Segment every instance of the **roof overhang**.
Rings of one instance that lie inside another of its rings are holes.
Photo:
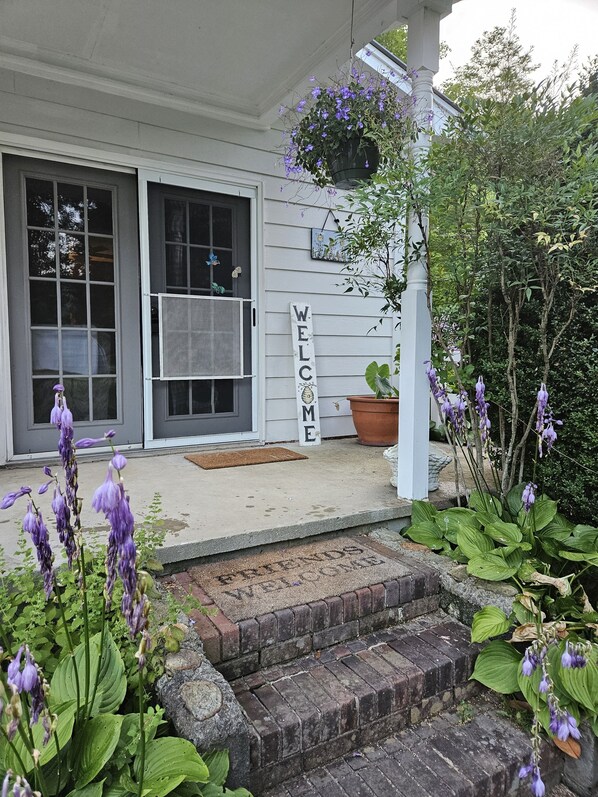
[[[2,5],[2,32],[0,36],[0,67],[54,81],[259,129],[268,128],[277,117],[279,107],[306,91],[310,74],[324,78],[348,60],[351,23],[351,0],[247,0],[35,0],[20,0]],[[405,21],[422,4],[444,15],[450,12],[453,0],[355,0],[354,27],[355,51],[383,31]]]

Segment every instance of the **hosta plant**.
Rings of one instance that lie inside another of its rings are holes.
[[[51,490],[51,509],[67,570],[56,567],[44,514],[31,487],[25,485],[4,496],[0,508],[6,509],[22,498],[27,504],[22,527],[30,539],[38,562],[42,597],[37,605],[38,618],[44,614],[43,601],[54,608],[52,634],[63,636],[65,647],[41,644],[39,638],[15,641],[14,628],[22,629],[13,616],[0,624],[0,770],[3,797],[35,793],[45,797],[163,797],[176,791],[182,796],[201,793],[213,797],[224,792],[224,758],[213,759],[216,772],[211,774],[204,759],[189,741],[166,735],[162,709],[148,705],[146,691],[148,657],[153,645],[149,591],[152,579],[139,568],[135,523],[122,475],[128,461],[114,446],[105,479],[93,495],[92,508],[104,515],[110,527],[101,583],[88,561],[89,553],[83,522],[76,450],[107,442],[112,446],[114,432],[110,430],[101,438],[74,440],[73,418],[61,385],[56,385],[51,421],[59,431],[58,449],[64,473],[62,478],[49,467],[44,468],[45,480],[36,493],[42,496]],[[128,690],[124,648],[132,648],[137,674],[128,680],[138,689],[134,703]],[[108,622],[117,601],[128,636],[115,643],[114,625]],[[76,583],[80,611],[73,612],[64,592]],[[46,675],[35,655],[41,650],[40,659],[53,662]],[[53,661],[48,651],[62,650]],[[238,797],[249,794],[244,790],[237,790]],[[39,629],[39,623],[34,619],[31,627]]]

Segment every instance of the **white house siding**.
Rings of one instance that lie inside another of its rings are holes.
[[[260,430],[266,441],[291,441],[297,438],[296,406],[288,306],[290,301],[308,301],[312,306],[323,437],[354,435],[346,395],[365,392],[364,369],[372,359],[392,360],[392,322],[387,318],[376,331],[366,334],[379,318],[380,300],[343,293],[338,264],[310,260],[310,227],[321,227],[326,215],[325,198],[308,191],[299,203],[295,186],[289,186],[279,161],[281,140],[280,131],[261,132],[96,92],[0,69],[0,141],[7,142],[7,136],[23,136],[96,150],[101,164],[102,153],[123,154],[123,165],[152,160],[164,170],[168,164],[186,164],[210,177],[233,177],[259,182],[263,185],[263,246],[258,253],[260,290],[257,300],[265,310],[265,357],[260,358],[266,373],[260,375],[265,401],[262,405],[266,423]],[[35,156],[36,150],[22,150],[24,155]]]

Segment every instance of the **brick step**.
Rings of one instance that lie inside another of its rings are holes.
[[[229,681],[276,664],[289,661],[412,619],[438,609],[440,586],[437,572],[369,538],[344,537],[266,553],[197,566],[163,579],[163,585],[180,593],[194,595],[209,611],[208,615],[194,609],[190,615],[202,640],[206,656]],[[355,587],[343,591],[347,585]]]
[[[262,797],[502,797],[518,795],[530,797],[529,782],[520,783],[518,775],[521,765],[528,762],[531,747],[528,735],[485,704],[475,702],[467,707],[473,716],[469,721],[462,722],[462,713],[454,710],[444,712],[423,724],[392,734],[379,743],[369,745],[289,780],[265,793]],[[541,770],[548,794],[551,788],[560,782],[563,760],[553,744],[544,743],[541,760]]]
[[[364,745],[375,743],[404,728],[443,711],[476,692],[479,684],[469,681],[478,647],[469,643],[469,629],[440,612],[435,612],[402,625],[397,626],[314,653],[286,664],[271,667],[237,680],[231,684],[250,722],[252,790],[257,793],[300,774],[318,767]]]

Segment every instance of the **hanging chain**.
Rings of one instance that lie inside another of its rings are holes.
[[[354,22],[355,4],[355,0],[352,0],[351,9],[351,13],[350,36],[350,61],[353,62],[353,49],[355,41],[354,38]]]

